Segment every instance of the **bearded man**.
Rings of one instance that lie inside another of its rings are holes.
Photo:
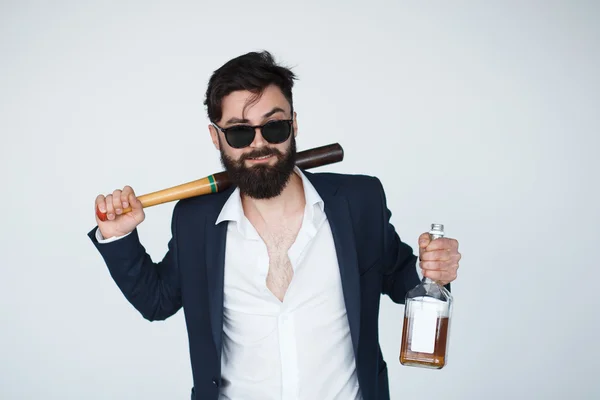
[[[206,93],[210,135],[233,185],[224,192],[179,201],[174,207],[168,252],[160,262],[154,263],[141,244],[136,229],[146,216],[131,186],[97,197],[94,205],[109,218],[105,222],[96,217],[97,226],[87,233],[106,263],[111,275],[129,302],[148,320],[163,320],[184,309],[193,376],[192,400],[252,399],[263,400],[389,399],[388,370],[378,342],[379,297],[386,293],[395,303],[404,304],[405,293],[420,282],[419,273],[446,285],[455,279],[460,257],[457,240],[447,238],[430,241],[426,232],[419,237],[419,265],[411,247],[402,242],[391,223],[383,187],[376,177],[327,173],[310,173],[295,166],[298,125],[292,97],[295,73],[276,63],[269,52],[249,53],[228,61],[211,75]],[[132,212],[123,213],[131,205]]]

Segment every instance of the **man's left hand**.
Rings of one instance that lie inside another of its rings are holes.
[[[441,238],[434,240],[430,239],[429,233],[424,233],[419,236],[419,254],[420,266],[424,276],[429,278],[443,285],[445,285],[455,280],[457,276],[457,271],[459,267],[459,262],[461,255],[458,251],[458,241],[451,238]]]

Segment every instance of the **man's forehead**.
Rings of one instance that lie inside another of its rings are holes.
[[[226,121],[232,118],[247,120],[260,119],[271,115],[281,110],[286,113],[290,112],[290,106],[287,100],[283,95],[280,90],[275,91],[266,89],[261,93],[254,93],[247,91],[239,91],[233,92],[223,98],[222,105],[222,121]]]

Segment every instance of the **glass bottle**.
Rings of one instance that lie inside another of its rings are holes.
[[[407,293],[405,301],[405,311],[400,356],[401,365],[429,368],[440,369],[446,365],[447,361],[449,330],[453,299],[451,293],[442,285],[424,276],[421,283]],[[432,240],[444,237],[444,226],[440,224],[432,224],[429,234]]]

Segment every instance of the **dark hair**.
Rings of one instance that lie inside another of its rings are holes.
[[[232,92],[240,90],[247,90],[257,95],[250,100],[257,101],[265,88],[272,84],[278,86],[293,109],[292,89],[296,76],[291,70],[275,63],[273,56],[267,51],[261,52],[250,52],[230,60],[214,72],[209,81],[204,104],[207,108],[208,118],[213,122],[219,121],[222,117],[222,99]]]

